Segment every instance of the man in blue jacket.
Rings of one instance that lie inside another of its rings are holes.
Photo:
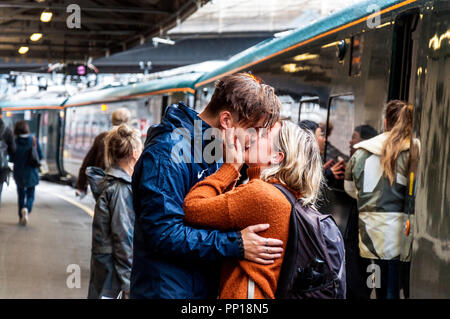
[[[270,225],[255,225],[240,231],[225,232],[212,229],[197,229],[184,224],[183,200],[191,188],[199,181],[212,174],[220,167],[220,163],[208,160],[203,156],[198,157],[211,141],[202,135],[209,129],[214,128],[224,130],[232,127],[245,129],[252,128],[271,128],[279,118],[280,103],[272,87],[261,83],[254,77],[248,74],[241,73],[227,76],[217,82],[213,97],[203,112],[199,114],[181,102],[167,107],[161,123],[149,129],[145,149],[135,167],[132,180],[134,208],[136,215],[134,238],[133,263],[131,277],[131,298],[198,299],[217,297],[221,262],[230,258],[239,259],[244,258],[251,261],[266,264],[272,263],[275,258],[281,257],[282,241],[262,237],[256,234],[267,229]],[[192,152],[185,161],[179,161],[173,155],[173,149],[181,144]],[[244,139],[241,144],[248,148],[250,142],[248,138],[237,136]],[[179,140],[181,128],[185,133],[184,139]],[[201,135],[200,143],[194,137]]]

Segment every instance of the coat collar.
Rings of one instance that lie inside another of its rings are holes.
[[[117,166],[113,166],[113,167],[108,168],[105,172],[106,175],[111,176],[115,178],[120,179],[126,182],[127,183],[131,183],[132,179],[130,175],[129,175],[121,168]]]
[[[380,134],[370,139],[366,140],[363,141],[354,145],[355,150],[356,149],[364,149],[375,155],[381,156],[383,147],[384,144],[389,135],[389,131],[384,133]],[[402,145],[401,151],[405,151],[409,149],[410,145],[410,143],[408,142],[404,142],[404,145]]]

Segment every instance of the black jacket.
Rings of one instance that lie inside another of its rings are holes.
[[[12,162],[16,149],[16,147],[12,130],[4,124],[3,120],[0,119],[0,139],[4,141],[7,146],[7,152],[9,157],[9,161]],[[0,183],[4,183],[7,180],[10,173],[10,168],[5,168],[7,169],[2,169],[0,172]]]

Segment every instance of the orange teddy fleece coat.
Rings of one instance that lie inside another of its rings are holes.
[[[250,179],[248,183],[235,188],[233,188],[239,176],[239,172],[232,165],[224,163],[218,171],[195,185],[184,200],[185,222],[195,226],[209,227],[222,230],[241,230],[249,226],[264,223],[270,224],[269,230],[259,233],[260,236],[279,239],[283,241],[283,252],[286,247],[288,236],[291,207],[290,203],[280,191],[270,183],[260,180],[260,167],[249,168],[247,172]],[[246,260],[227,260],[222,263],[220,286],[220,299],[247,299],[248,280],[250,276],[255,283],[255,291],[254,295],[255,299],[274,298],[284,254],[272,264],[268,265],[259,264]]]

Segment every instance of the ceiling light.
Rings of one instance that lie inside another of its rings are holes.
[[[320,56],[316,54],[315,54],[306,53],[295,56],[294,59],[296,61],[302,61],[306,60],[315,59]]]
[[[29,47],[23,46],[21,47],[20,47],[18,51],[20,54],[24,54],[28,52],[29,51]]]
[[[49,22],[52,18],[52,14],[53,16],[52,12],[47,11],[43,11],[41,15],[40,20],[43,22]]]
[[[42,37],[42,33],[34,33],[30,36],[30,40],[35,42],[36,41],[40,40]]]

